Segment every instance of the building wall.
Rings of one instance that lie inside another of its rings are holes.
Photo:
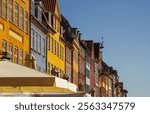
[[[86,50],[86,93],[89,94],[90,92],[90,55]]]
[[[94,42],[90,43],[91,49],[91,63],[90,67],[91,65],[90,69],[91,67],[90,71],[91,69],[91,73],[90,86],[91,88],[95,88],[95,71],[94,73],[95,67],[95,61],[94,57],[95,59],[94,54],[94,48],[93,43]]]
[[[1,0],[2,4],[0,15],[0,50],[11,52],[9,53],[12,54],[12,62],[14,62],[20,64],[24,64],[25,62],[25,57],[29,52],[29,0],[26,1],[26,2],[23,0],[13,0],[12,5],[12,9],[10,12],[9,7],[9,0],[6,0],[6,4],[5,6],[2,1],[4,0]],[[6,42],[6,49],[2,49],[2,43],[5,44]],[[17,6],[17,10],[15,10],[15,5]],[[4,5],[5,7],[6,6],[6,11],[5,9]],[[3,12],[7,11],[6,12],[6,13]]]
[[[95,71],[94,69],[95,73],[95,84],[96,92],[96,96],[99,96],[99,88],[98,83],[99,79],[98,81],[99,78],[98,75],[99,77],[98,72],[98,64],[95,60]]]
[[[47,68],[51,70],[49,71],[53,70],[51,69],[56,67],[60,73],[59,74],[60,77],[62,77],[65,72],[65,45],[60,39],[60,16],[58,2],[57,2],[55,6],[55,10],[56,11],[52,12],[52,26],[55,32],[56,33],[49,33],[50,38],[49,43],[50,41],[50,50],[47,51],[47,58],[48,64],[47,62],[47,67],[50,66],[50,68]]]
[[[46,34],[44,33],[33,24],[31,22],[31,35],[33,31],[34,36],[33,34],[34,37],[32,38],[35,39],[30,41],[32,42],[33,40],[33,43],[30,43],[34,46],[31,46],[31,54],[33,54],[36,60],[37,70],[44,72],[46,72]],[[36,34],[38,37],[38,39],[36,39]],[[36,50],[36,46],[38,46],[37,48]]]
[[[69,77],[69,79],[70,83],[72,79],[71,80],[72,76],[72,56],[71,58],[72,54],[72,50],[68,48],[70,47],[66,46],[66,69],[65,67],[66,73]]]
[[[73,49],[74,47],[73,54],[73,83],[77,85],[78,87],[78,77],[79,69],[78,66],[79,68],[78,63],[78,59],[79,59],[78,55],[79,51],[78,52],[79,49],[76,44],[78,43],[75,41],[73,43]]]
[[[85,91],[85,85],[86,87],[85,78],[86,80],[85,71],[85,66],[86,68],[85,61],[85,56],[86,58],[85,54],[86,56],[85,51],[85,46],[82,45],[84,45],[80,40],[80,44],[79,48],[80,46],[79,53],[79,82],[77,83],[82,84],[82,91]],[[80,86],[80,85],[79,84],[79,86]]]

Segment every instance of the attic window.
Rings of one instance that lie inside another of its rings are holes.
[[[31,15],[34,15],[35,14],[34,7],[35,7],[34,4],[34,0],[31,0]]]

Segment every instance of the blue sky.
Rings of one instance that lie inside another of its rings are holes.
[[[61,12],[68,20],[73,27],[78,27],[81,32],[84,39],[92,39],[96,42],[101,42],[102,35],[104,39],[103,60],[109,65],[114,67],[113,68],[118,70],[118,73],[120,77],[120,80],[124,82],[124,86],[129,92],[129,96],[138,97],[143,97],[150,96],[150,0],[59,0],[59,3]]]

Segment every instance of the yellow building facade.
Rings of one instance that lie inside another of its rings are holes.
[[[51,74],[51,70],[54,68],[58,68],[57,69],[59,73],[59,77],[62,77],[65,72],[65,45],[61,39],[60,34],[61,36],[60,24],[61,18],[59,9],[58,0],[55,0],[55,2],[56,3],[52,4],[54,8],[54,9],[51,10],[51,23],[54,30],[54,32],[52,32],[48,33],[47,46],[48,44],[47,51],[47,73],[50,74]]]
[[[11,59],[12,62],[23,65],[25,62],[25,57],[29,52],[29,2],[30,4],[29,0],[0,0],[0,51],[4,51],[9,52]]]

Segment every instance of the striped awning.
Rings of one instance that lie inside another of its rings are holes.
[[[43,4],[45,9],[50,11],[53,12],[55,11],[55,7],[58,0],[43,0]]]

